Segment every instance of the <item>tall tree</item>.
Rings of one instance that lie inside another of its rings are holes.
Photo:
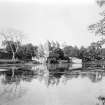
[[[51,50],[51,45],[50,41],[47,40],[44,45],[44,49],[45,57],[47,58],[48,57]]]
[[[74,46],[67,46],[63,48],[63,49],[65,56],[70,57],[78,57],[79,53],[79,50],[77,46],[73,47]]]
[[[101,47],[104,43],[105,45],[105,10],[103,11],[100,13],[99,13],[102,17],[102,19],[97,22],[93,24],[89,25],[89,29],[90,31],[95,33],[95,35],[97,35],[101,36],[101,40],[98,41],[99,44],[100,42]],[[101,7],[105,5],[105,0],[97,0],[97,4]]]
[[[20,31],[15,29],[5,29],[7,30],[2,30],[0,31],[0,35],[4,38],[3,45],[5,46],[9,46],[11,50],[12,54],[12,60],[15,61],[15,59],[16,61],[15,56],[19,48],[19,46],[22,40],[23,34],[24,33]]]
[[[38,57],[45,57],[45,52],[44,48],[42,44],[40,44],[38,48]]]
[[[60,48],[60,46],[59,42],[55,41],[57,42],[51,41],[51,42],[47,40],[43,47],[44,47],[44,51],[46,59],[48,56],[49,58],[50,51],[51,53],[54,49],[59,48]],[[43,48],[42,47],[42,49],[43,49]]]
[[[58,41],[56,41],[56,48],[60,48],[60,45]]]
[[[97,3],[101,8],[104,4],[105,6],[105,0],[97,0]]]
[[[33,46],[30,42],[29,44],[23,45],[21,45],[17,53],[17,57],[20,59],[24,59],[25,61],[25,59],[29,60],[33,59],[31,58],[37,56],[38,51],[37,50],[37,46]]]

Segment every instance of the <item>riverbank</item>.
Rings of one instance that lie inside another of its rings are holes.
[[[14,60],[16,61],[4,59],[0,59],[0,65],[13,65],[26,64],[40,64],[40,63],[34,60]]]

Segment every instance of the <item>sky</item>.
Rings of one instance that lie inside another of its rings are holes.
[[[94,33],[90,33],[88,30],[88,26],[93,23],[97,22],[100,18],[99,14],[100,10],[100,9],[95,2],[95,0],[0,0],[0,29],[11,28],[13,28],[24,32],[23,43],[31,43],[35,45],[37,45],[41,43],[43,43],[47,40],[53,41],[52,40],[61,42],[60,43],[60,44],[65,43],[68,45],[72,45],[73,46],[77,45],[78,47],[82,46],[86,46],[90,45],[90,43],[99,39],[99,38],[94,35]],[[2,40],[2,38],[0,38],[0,43]]]

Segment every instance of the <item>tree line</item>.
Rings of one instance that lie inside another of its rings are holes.
[[[105,48],[103,48],[103,46],[105,43],[105,11],[103,11],[99,14],[102,16],[102,19],[97,22],[93,24],[89,25],[88,29],[96,35],[102,36],[101,37],[101,39],[96,42],[92,42],[86,49],[83,45],[81,48],[79,48],[76,46],[67,45],[62,48],[58,41],[45,41],[47,42],[43,45],[41,44],[38,46],[36,46],[30,43],[26,44],[22,44],[22,40],[24,37],[24,33],[18,30],[13,29],[1,30],[0,33],[1,37],[3,37],[2,46],[3,44],[4,48],[0,50],[0,59],[12,59],[13,61],[17,59],[22,60],[30,60],[34,57],[41,58],[41,57],[45,58],[49,58],[52,62],[56,62],[58,60],[68,60],[72,57],[76,57],[77,58],[82,59],[82,61],[88,61],[101,60],[105,59]],[[97,0],[97,4],[101,7],[103,7],[105,3],[105,0]]]
[[[72,57],[74,57],[84,60],[82,61],[87,61],[100,60],[105,59],[105,48],[102,48],[102,45],[100,41],[91,43],[87,48],[83,46],[82,45],[79,49],[77,46],[66,45],[63,47],[61,47],[60,43],[56,41],[55,42],[53,41],[46,41],[46,43],[44,44],[40,44],[39,46],[31,44],[31,43],[26,44],[22,44],[20,41],[20,40],[15,41],[13,40],[4,40],[3,39],[2,44],[4,47],[5,48],[1,49],[0,54],[0,59],[8,59],[17,60],[15,59],[24,60],[32,60],[32,57],[41,58],[41,57],[45,58],[49,58],[53,61],[51,62],[56,62],[58,60],[68,60]]]

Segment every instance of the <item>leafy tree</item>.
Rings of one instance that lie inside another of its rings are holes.
[[[2,45],[5,46],[5,50],[10,53],[12,53],[12,51],[16,52],[16,54],[18,50],[21,45],[22,44],[18,41],[19,42],[8,41],[4,40],[3,42],[2,40]],[[17,46],[18,44],[18,48]],[[10,45],[11,45],[11,46],[10,47]],[[15,55],[14,54],[14,56],[15,56]]]
[[[101,58],[104,59],[105,59],[105,48],[102,48],[101,51]]]
[[[22,45],[19,49],[17,53],[17,57],[20,59],[24,59],[22,60],[27,59],[32,59],[32,57],[37,56],[38,51],[37,48],[39,47],[35,46],[31,45],[33,44],[25,44],[27,45]]]
[[[102,19],[97,22],[93,24],[89,25],[89,29],[90,31],[95,33],[95,35],[97,35],[101,36],[101,40],[98,41],[99,44],[100,42],[101,47],[104,43],[105,45],[105,37],[104,39],[105,35],[105,9],[104,11],[99,14],[102,16]],[[97,0],[97,4],[101,7],[104,6],[105,2],[105,0]]]
[[[64,50],[64,55],[70,57],[74,56],[73,55],[73,47],[71,46],[66,46],[65,48],[64,46],[63,52]]]
[[[64,54],[62,49],[58,48],[55,48],[52,52],[57,59],[63,59],[64,58]]]
[[[63,48],[64,54],[65,56],[70,57],[78,57],[79,55],[79,50],[77,46],[73,47],[71,46],[67,46]]]
[[[101,36],[101,39],[95,43],[93,43],[91,44],[92,50],[92,52],[94,48],[94,57],[99,59],[100,57],[102,59],[103,58],[103,54],[102,45],[105,44],[105,10],[100,13],[100,14],[102,17],[100,21],[99,19],[99,21],[95,23],[90,25],[89,28],[90,31],[95,33],[95,35],[97,35]],[[97,0],[97,4],[101,7],[103,7],[105,4],[105,0]]]
[[[50,40],[49,42],[48,39],[44,45],[44,50],[43,48],[45,55],[45,57],[48,57],[51,50],[51,45]]]
[[[56,41],[56,48],[60,48],[60,45],[58,41]]]
[[[69,63],[69,58],[64,56],[64,53],[62,49],[60,48],[56,48],[51,51],[47,60],[47,62],[53,63],[57,63],[59,59],[60,60],[68,60]]]
[[[47,40],[45,44],[44,45],[40,45],[38,49],[39,53],[39,56],[46,57],[46,58],[50,56],[48,55],[55,49],[60,48],[60,46],[59,42],[55,41],[57,42],[51,41],[51,42]]]
[[[6,30],[2,30],[0,33],[1,37],[2,35],[4,39],[4,41],[2,42],[5,47],[6,45],[6,49],[10,51],[12,54],[12,60],[15,61],[15,57],[17,52],[19,48],[19,46],[22,40],[23,33],[20,31],[13,29],[8,29]]]
[[[81,59],[85,59],[84,58],[87,52],[87,49],[86,48],[82,46],[79,51],[79,56],[77,56]]]
[[[75,46],[73,51],[74,53],[74,57],[80,58],[79,57],[79,48],[76,46]]]
[[[97,0],[97,4],[101,7],[105,4],[105,0]]]
[[[44,48],[42,44],[40,44],[38,48],[38,57],[45,57],[45,52]]]

